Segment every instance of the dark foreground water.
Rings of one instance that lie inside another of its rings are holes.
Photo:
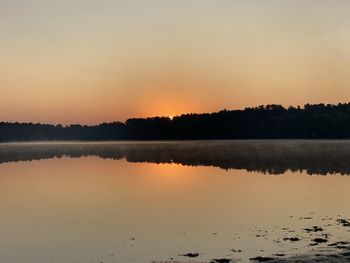
[[[154,142],[74,143],[24,143],[0,144],[0,262],[16,263],[77,262],[209,262],[218,259],[246,262],[259,256],[285,259],[298,255],[315,257],[332,256],[333,261],[346,258],[344,249],[350,240],[350,176],[350,141],[216,141],[210,142]]]

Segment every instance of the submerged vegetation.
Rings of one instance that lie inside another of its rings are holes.
[[[0,141],[27,141],[50,140],[180,140],[203,139],[317,139],[326,138],[331,139],[350,138],[350,103],[336,105],[326,104],[317,104],[313,105],[307,104],[303,107],[292,107],[286,108],[280,105],[270,105],[231,111],[227,110],[208,114],[186,114],[172,118],[166,117],[140,118],[128,119],[125,123],[121,122],[105,123],[93,126],[79,125],[68,125],[70,126],[25,123],[0,123]]]

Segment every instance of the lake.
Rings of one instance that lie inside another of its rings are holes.
[[[218,259],[246,262],[255,257],[266,257],[287,258],[297,255],[335,254],[342,248],[334,242],[343,241],[344,246],[350,239],[350,176],[350,141],[194,141],[172,142],[78,142],[0,143],[0,262],[16,263],[31,262],[73,262],[209,262]]]

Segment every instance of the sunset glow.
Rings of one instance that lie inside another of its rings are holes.
[[[49,1],[33,0],[2,0],[0,4],[0,96],[0,121],[6,121],[89,124],[119,120],[123,121],[130,117],[171,116],[187,113],[211,112],[223,109],[237,109],[264,104],[301,105],[305,103],[335,103],[350,101],[350,78],[348,73],[350,66],[350,2],[345,0],[278,1],[274,0],[230,1],[190,0],[171,1],[153,0],[114,1],[76,0]]]

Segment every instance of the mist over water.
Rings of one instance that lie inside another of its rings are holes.
[[[6,143],[0,144],[0,163],[37,160],[55,158],[69,157],[76,158],[90,156],[116,160],[125,159],[129,162],[165,163],[171,163],[192,166],[211,166],[223,169],[242,169],[262,173],[279,175],[288,171],[299,172],[305,171],[307,174],[314,175],[340,174],[345,175],[350,175],[350,141],[346,140],[233,140],[229,141],[141,141],[101,142],[51,142],[21,143]]]

